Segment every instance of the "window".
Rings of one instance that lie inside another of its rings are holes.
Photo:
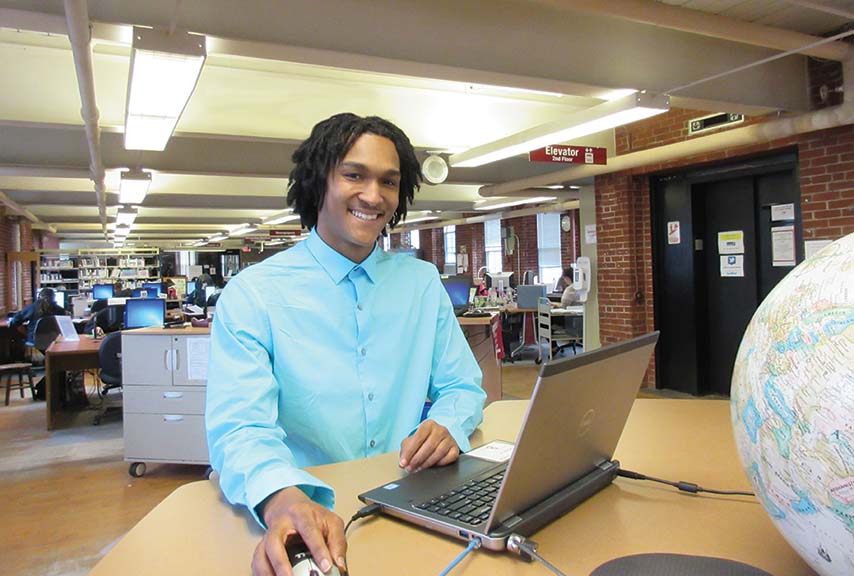
[[[501,219],[489,220],[484,222],[484,227],[486,262],[487,271],[492,272],[503,272],[503,266],[501,236]]]
[[[192,278],[190,271],[190,267],[197,264],[197,252],[193,251],[177,251],[177,275],[182,275],[187,276],[188,279]]]
[[[455,225],[448,225],[443,228],[444,234],[444,274],[456,274],[456,242]]]
[[[416,249],[420,249],[420,230],[412,230],[409,232],[410,238],[410,244],[411,248]]]
[[[555,285],[562,273],[560,237],[560,213],[542,213],[537,215],[537,235],[538,255],[539,281],[551,287]]]

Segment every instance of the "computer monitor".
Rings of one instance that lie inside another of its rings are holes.
[[[62,308],[65,308],[65,304],[66,294],[64,291],[54,290],[54,300],[57,305]],[[38,289],[38,295],[46,288],[44,287]]]
[[[210,297],[216,293],[217,293],[217,287],[215,286],[206,286],[204,290],[205,290],[205,301],[207,301]]]
[[[442,283],[450,298],[455,313],[463,311],[468,307],[470,295],[470,290],[472,282],[471,278],[467,276],[450,276],[442,279]]]
[[[128,329],[158,326],[162,326],[165,321],[165,300],[158,298],[133,298],[127,300],[125,304],[124,324],[124,328]]]
[[[196,289],[197,284],[196,281],[192,280],[191,281],[187,281],[186,286],[186,295],[189,295],[194,293]]]
[[[114,286],[111,284],[96,284],[92,286],[92,298],[95,300],[99,300],[112,298],[114,295]]]
[[[148,297],[153,297],[158,296],[162,293],[164,293],[163,286],[161,282],[154,282],[156,283],[148,282],[144,282],[141,288],[148,291]]]
[[[515,283],[513,277],[513,272],[486,272],[486,288],[495,288],[496,290],[503,291],[511,287],[515,287]]]
[[[131,291],[131,298],[145,298],[157,296],[152,291],[142,288],[136,288]]]

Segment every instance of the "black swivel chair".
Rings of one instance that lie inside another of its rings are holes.
[[[99,349],[100,379],[102,384],[99,393],[102,399],[99,411],[92,423],[98,426],[110,407],[116,407],[120,408],[121,404],[111,406],[112,402],[107,398],[120,397],[119,392],[108,395],[109,390],[120,390],[122,386],[122,369],[121,365],[122,345],[121,332],[112,332],[106,335]]]
[[[94,318],[94,325],[102,330],[106,334],[112,333],[121,330],[124,319],[124,305],[111,305],[95,313]]]
[[[26,344],[29,345],[40,351],[42,355],[53,342],[61,333],[55,316],[44,316],[37,319],[34,331],[33,341]]]

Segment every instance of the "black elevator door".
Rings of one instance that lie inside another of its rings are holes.
[[[705,278],[707,314],[706,349],[705,358],[707,373],[706,388],[709,393],[729,394],[731,377],[735,359],[741,339],[754,312],[758,306],[754,186],[754,177],[745,177],[698,185],[704,198],[705,226]],[[721,254],[719,247],[719,233],[740,233],[743,243],[743,252],[734,254]],[[727,267],[740,269],[742,276],[723,276],[722,261],[732,257],[738,264]]]

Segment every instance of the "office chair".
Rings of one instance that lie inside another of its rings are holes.
[[[33,342],[28,344],[44,354],[47,349],[61,333],[55,316],[44,316],[37,319],[34,332]]]
[[[581,343],[583,324],[583,318],[570,316],[564,318],[572,318],[569,325],[573,327],[569,329],[556,324],[552,315],[550,301],[545,297],[539,297],[538,302],[537,340],[539,351],[536,363],[541,363],[543,359],[542,345],[544,341],[548,350],[548,360],[552,360],[555,354],[571,345],[575,354],[576,346]],[[566,343],[561,346],[561,342]]]
[[[93,419],[93,425],[99,425],[106,414],[109,408],[121,408],[121,403],[113,406],[108,398],[108,391],[122,388],[122,369],[121,365],[122,345],[121,332],[112,332],[106,335],[99,349],[100,379],[102,385],[99,390],[101,401],[99,412]],[[110,399],[121,396],[117,393],[109,396]]]

